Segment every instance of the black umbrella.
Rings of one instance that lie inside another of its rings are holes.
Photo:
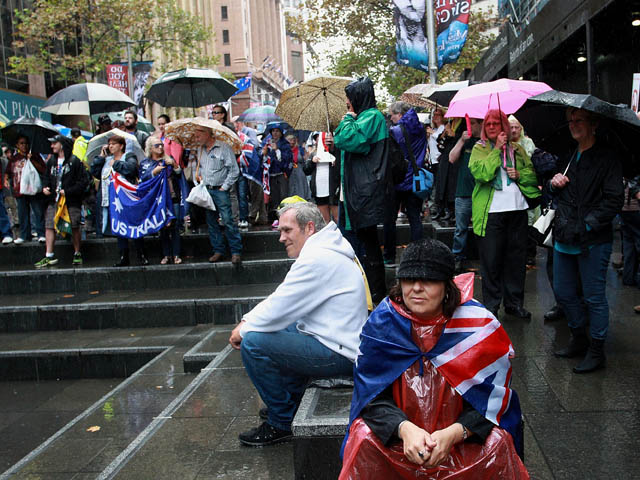
[[[447,107],[452,99],[458,91],[472,84],[467,80],[463,81],[453,82],[447,82],[438,87],[425,97],[429,100],[438,104],[439,105]]]
[[[165,107],[189,107],[194,109],[201,106],[227,101],[238,89],[214,70],[197,68],[187,68],[166,73],[156,80],[145,95],[146,98]]]
[[[625,105],[615,105],[602,100],[592,95],[570,93],[552,90],[530,98],[515,115],[522,124],[527,135],[532,138],[537,147],[558,155],[564,155],[574,150],[576,144],[573,140],[569,131],[566,113],[568,107],[580,108],[598,114],[600,121],[597,131],[597,140],[605,142],[618,151],[624,167],[627,172],[639,170],[640,144],[637,140],[640,135],[640,121],[634,112]]]
[[[53,137],[60,134],[58,130],[50,123],[38,118],[31,118],[22,116],[6,125],[1,131],[3,141],[15,147],[18,137],[25,136],[29,139],[31,151],[35,153],[51,153],[49,138]]]
[[[72,85],[57,92],[48,99],[42,107],[42,111],[57,115],[82,115],[89,116],[98,113],[120,111],[136,105],[130,97],[118,90],[107,85],[96,83],[82,83]]]

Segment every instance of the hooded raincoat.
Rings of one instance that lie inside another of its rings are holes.
[[[426,132],[417,115],[414,109],[410,109],[402,117],[396,126],[391,127],[390,132],[402,150],[405,157],[409,162],[406,175],[402,183],[396,185],[394,190],[401,191],[407,191],[412,190],[412,183],[414,174],[402,128],[403,126],[410,140],[412,149],[418,169],[425,165],[425,158],[427,150],[427,143]]]
[[[388,153],[388,131],[384,117],[376,107],[373,84],[369,78],[362,78],[351,83],[344,89],[358,117],[346,115],[337,128],[334,134],[334,145],[342,151],[341,162],[341,177],[346,216],[345,223],[347,230],[357,230],[384,222],[384,206],[386,189],[389,182]]]

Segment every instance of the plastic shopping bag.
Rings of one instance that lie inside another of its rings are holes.
[[[23,195],[35,195],[42,190],[42,183],[39,175],[37,171],[33,165],[30,160],[27,160],[23,169],[20,182],[20,193]]]
[[[199,183],[192,189],[189,195],[186,200],[188,202],[201,207],[214,211],[217,210],[211,196],[208,191],[204,183]]]

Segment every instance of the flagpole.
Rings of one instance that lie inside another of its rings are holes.
[[[436,59],[437,59],[436,46],[435,19],[433,5],[433,0],[426,0],[426,15],[428,48],[429,64],[429,69],[430,83],[435,84],[437,83],[437,64]]]

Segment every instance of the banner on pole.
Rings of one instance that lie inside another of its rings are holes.
[[[428,58],[428,46],[426,34],[426,21],[425,16],[426,6],[424,0],[393,0],[393,5],[394,23],[396,27],[396,62],[401,65],[418,69],[427,72],[429,71]]]
[[[445,64],[455,63],[459,57],[467,39],[468,29],[469,15],[471,4],[471,0],[435,0],[437,46],[438,66],[439,70]]]
[[[148,79],[153,63],[152,61],[147,61],[143,62],[133,62],[133,76],[134,85],[132,99],[138,107],[136,112],[140,115],[144,116],[143,102],[144,88]],[[111,64],[106,67],[108,85],[119,90],[129,96],[128,73],[128,63],[119,63],[117,64]]]

